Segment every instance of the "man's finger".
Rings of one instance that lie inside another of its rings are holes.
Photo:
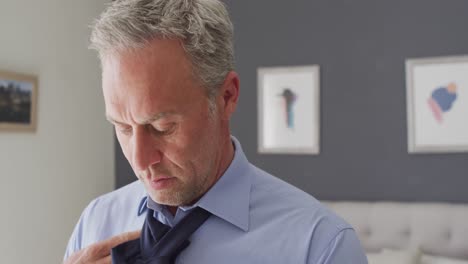
[[[139,229],[138,231],[126,232],[110,238],[106,240],[98,242],[87,247],[79,251],[72,254],[64,263],[68,264],[101,263],[111,263],[111,259],[110,252],[113,247],[131,240],[137,239],[140,235],[141,231]]]
[[[103,248],[109,250],[114,247],[118,245],[126,242],[132,240],[139,238],[141,233],[141,230],[137,230],[139,231],[126,232],[110,238],[98,243],[102,243]]]
[[[111,257],[110,255],[106,257],[95,262],[94,264],[111,264],[112,260],[111,261]]]

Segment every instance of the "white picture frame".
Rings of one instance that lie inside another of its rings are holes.
[[[316,155],[320,153],[320,76],[319,65],[309,65],[305,66],[273,67],[262,67],[257,69],[258,83],[258,152],[266,154],[309,154]]]
[[[406,81],[407,103],[408,153],[447,153],[468,152],[468,55],[462,56],[455,56],[411,59],[406,59]]]

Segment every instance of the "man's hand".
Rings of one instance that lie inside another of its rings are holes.
[[[65,260],[64,264],[111,264],[111,258],[110,254],[113,247],[131,240],[137,239],[140,235],[141,231],[126,232],[103,241],[98,242],[72,254],[70,257]]]

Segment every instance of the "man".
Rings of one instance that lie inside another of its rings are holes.
[[[367,262],[355,233],[349,225],[319,204],[313,197],[255,167],[247,161],[239,142],[230,135],[229,120],[236,107],[239,94],[239,79],[233,68],[232,25],[224,5],[219,0],[121,0],[113,2],[94,25],[91,42],[101,58],[103,87],[107,118],[115,127],[116,134],[123,151],[139,180],[118,190],[97,198],[84,211],[71,237],[65,256],[65,263],[111,263],[111,248],[138,240],[140,233],[131,231],[142,229],[142,233],[155,230],[147,227],[155,223],[175,228],[182,218],[201,208],[210,215],[189,237],[190,244],[174,256],[175,263],[309,263],[319,264],[342,263],[362,264]]]

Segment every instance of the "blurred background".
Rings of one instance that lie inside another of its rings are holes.
[[[87,49],[90,23],[104,8],[105,0],[52,0],[34,1],[0,0],[0,69],[38,76],[38,92],[37,127],[34,133],[0,131],[0,263],[35,263],[39,264],[61,263],[67,241],[83,209],[93,198],[114,188],[114,147],[112,127],[105,121],[100,79],[99,63],[94,52]]]
[[[468,153],[410,155],[407,151],[405,60],[411,58],[468,54],[468,2],[463,0],[393,0],[330,0],[275,1],[269,0],[245,1],[225,0],[235,25],[236,66],[241,78],[241,96],[237,111],[232,121],[232,134],[239,139],[250,161],[260,167],[321,199],[331,200],[468,202]],[[105,121],[98,60],[94,52],[87,49],[90,30],[88,26],[104,8],[107,0],[54,0],[32,1],[0,0],[0,69],[36,75],[39,81],[37,130],[33,133],[0,132],[0,263],[60,263],[69,237],[83,209],[93,198],[136,179],[121,152],[110,125]],[[267,155],[257,153],[257,67],[270,66],[309,65],[318,63],[321,68],[321,154],[316,156],[298,155]]]

